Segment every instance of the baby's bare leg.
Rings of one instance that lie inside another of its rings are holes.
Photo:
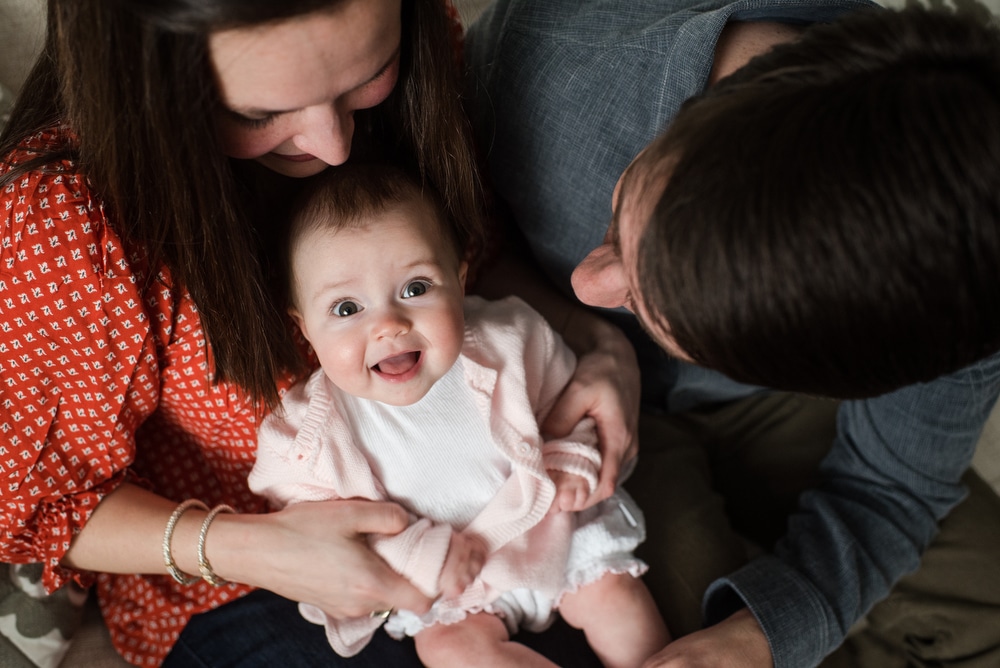
[[[558,668],[555,664],[522,644],[510,641],[509,635],[503,622],[492,614],[480,613],[469,616],[463,621],[453,624],[437,624],[422,631],[414,637],[416,649],[421,662],[430,668],[479,665],[501,668]]]
[[[670,634],[657,609],[650,593],[641,580],[628,574],[608,574],[598,580],[564,596],[558,610],[571,626],[583,630],[591,647],[607,668],[637,668],[648,658],[665,647],[670,640]]]

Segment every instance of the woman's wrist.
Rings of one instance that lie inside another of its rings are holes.
[[[209,514],[200,512],[201,520],[193,529],[193,535],[187,544],[189,556],[193,555],[193,573],[201,574],[202,569],[201,552],[210,566],[211,573],[219,582],[226,581],[256,586],[264,586],[266,578],[259,577],[270,567],[263,563],[269,553],[265,546],[276,543],[264,537],[269,525],[269,515],[253,514],[239,514],[224,512],[215,515],[208,527],[203,526]],[[197,549],[204,534],[203,550]]]
[[[201,507],[196,503],[184,511],[178,518],[169,537],[169,553],[175,567],[184,576],[189,576],[187,585],[201,580],[218,585],[230,582],[260,586],[259,574],[266,571],[266,566],[261,566],[260,557],[266,556],[266,551],[259,547],[268,543],[268,539],[261,536],[266,530],[268,516],[253,514],[235,514],[228,505],[220,504],[213,507]],[[165,528],[164,539],[166,544],[167,533]],[[163,553],[166,558],[166,545]]]

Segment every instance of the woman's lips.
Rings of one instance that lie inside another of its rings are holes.
[[[299,154],[293,155],[276,153],[272,152],[270,155],[289,162],[308,162],[317,159],[316,157],[310,154]]]
[[[391,382],[403,382],[415,376],[421,366],[422,356],[419,351],[411,351],[385,358],[371,368],[380,377]]]

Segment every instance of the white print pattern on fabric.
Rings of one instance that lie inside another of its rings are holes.
[[[52,165],[50,173],[32,172],[4,188],[0,216],[0,394],[0,476],[5,481],[0,506],[0,560],[42,563],[41,584],[50,592],[73,581],[85,586],[94,581],[91,574],[70,572],[59,564],[72,536],[83,527],[100,500],[126,480],[138,482],[171,499],[200,498],[210,504],[226,502],[245,512],[261,512],[266,503],[251,494],[245,482],[255,456],[257,417],[252,407],[232,385],[211,383],[204,335],[196,309],[187,292],[174,290],[166,271],[147,286],[145,260],[126,248],[71,161]],[[250,587],[231,584],[217,588],[202,582],[187,588],[164,575],[97,575],[98,598],[114,644],[125,659],[138,666],[159,666],[190,617],[250,591]],[[56,131],[33,136],[12,159],[25,160],[48,147],[69,141],[65,131]]]

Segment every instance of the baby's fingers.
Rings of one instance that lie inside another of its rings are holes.
[[[487,554],[486,546],[478,537],[467,534],[455,533],[453,536],[441,575],[440,582],[442,594],[447,598],[458,596],[472,583],[482,570]]]

